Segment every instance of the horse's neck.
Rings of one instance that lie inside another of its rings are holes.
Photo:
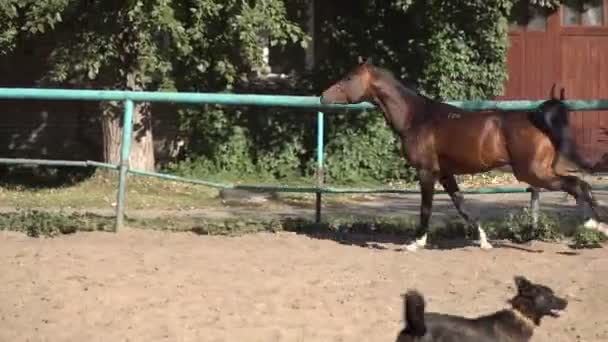
[[[405,135],[412,125],[417,109],[425,106],[422,98],[412,96],[410,97],[403,96],[398,89],[394,88],[383,87],[378,89],[375,93],[375,101],[381,108],[384,114],[386,120],[393,130],[400,135]]]

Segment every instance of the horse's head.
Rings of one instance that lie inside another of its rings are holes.
[[[320,100],[322,104],[349,104],[358,103],[371,100],[370,89],[369,91],[370,85],[372,79],[370,71],[370,67],[372,67],[372,63],[370,59],[359,58],[359,65],[350,72],[343,78],[325,90],[322,94]]]

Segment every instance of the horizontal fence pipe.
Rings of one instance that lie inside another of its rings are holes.
[[[234,188],[234,185],[225,183],[220,183],[201,180],[187,177],[175,176],[157,172],[147,171],[137,169],[129,168],[128,173],[136,175],[150,177],[154,177],[162,179],[182,182],[208,186],[210,187],[224,189],[229,189]]]
[[[315,193],[319,192],[329,194],[354,194],[358,193],[397,194],[419,194],[419,190],[399,189],[368,189],[346,188],[304,186],[300,187],[288,186],[260,185],[237,185],[226,183],[213,182],[197,179],[134,169],[129,169],[128,172],[136,175],[153,177],[176,181],[203,185],[223,189],[238,189],[256,191],[292,192],[297,193]],[[44,165],[61,166],[68,166],[87,167],[91,166],[117,170],[117,165],[88,160],[84,161],[51,160],[39,159],[9,158],[0,158],[0,164]],[[508,187],[510,188],[491,187],[489,188],[463,189],[462,192],[466,194],[483,194],[506,193],[523,193],[528,192],[528,188]],[[608,190],[608,185],[603,186],[593,186],[593,190]],[[437,194],[445,194],[445,191],[436,191]],[[554,192],[552,191],[542,191],[545,192]]]
[[[137,102],[167,102],[249,106],[289,107],[328,111],[337,110],[367,110],[376,108],[372,103],[365,103],[346,105],[322,105],[317,96],[295,96],[219,93],[168,92],[101,90],[35,88],[0,88],[0,99],[63,100],[108,101],[120,101],[131,100]],[[474,100],[472,101],[447,101],[445,102],[467,110],[478,111],[495,109],[508,111],[529,110],[534,110],[544,101],[540,100],[518,100],[496,101]],[[583,111],[608,110],[608,99],[597,99],[595,100],[566,100],[565,102],[572,110]]]
[[[120,169],[119,168],[119,166],[114,164],[98,162],[96,161],[86,161],[87,165],[98,167],[106,168],[116,170]]]
[[[500,101],[478,100],[480,101],[472,100],[470,101],[447,101],[445,102],[460,108],[473,111],[495,110],[512,111],[527,111],[536,109],[545,101],[541,100],[512,100]],[[608,110],[608,99],[598,99],[596,100],[565,100],[564,103],[568,106],[570,110],[577,111],[595,111]]]
[[[93,161],[80,161],[58,160],[37,159],[15,158],[0,158],[0,164],[10,164],[33,165],[65,166],[86,167],[92,166],[113,169],[117,169],[119,166],[112,164]]]
[[[236,189],[263,192],[308,193],[347,194],[367,193],[371,194],[375,193],[380,194],[420,194],[420,191],[407,189],[369,189],[347,188],[324,187],[308,186],[291,186],[269,185],[237,185],[226,183],[211,182],[193,178],[177,176],[156,172],[146,171],[135,169],[129,169],[129,173],[141,176],[147,176],[176,181],[208,186],[221,189]],[[460,192],[467,194],[484,194],[507,193],[524,193],[529,192],[529,188],[525,187],[488,187],[484,188],[464,189]],[[608,190],[608,185],[601,187],[593,187],[593,190]],[[446,191],[436,191],[435,194],[446,194]],[[553,191],[541,191],[544,192],[555,192]]]

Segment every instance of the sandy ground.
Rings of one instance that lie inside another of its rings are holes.
[[[393,341],[401,326],[402,312],[400,294],[409,288],[420,288],[427,297],[428,309],[470,316],[490,312],[505,307],[505,302],[513,293],[513,275],[523,275],[554,288],[556,292],[569,298],[570,304],[564,315],[557,319],[547,318],[537,330],[533,341],[608,341],[608,248],[574,252],[563,245],[536,243],[531,247],[543,249],[543,253],[531,253],[519,249],[499,248],[486,252],[470,247],[447,250],[428,250],[412,253],[397,251],[395,243],[383,243],[380,248],[369,248],[291,233],[259,234],[230,238],[126,229],[119,233],[82,233],[51,239],[32,239],[17,233],[0,232],[0,341],[303,341]]]

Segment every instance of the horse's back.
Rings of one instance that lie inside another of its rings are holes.
[[[436,153],[439,157],[441,173],[452,174],[461,174],[482,172],[503,166],[509,162],[509,155],[502,129],[502,115],[497,112],[447,112],[436,116],[432,121],[434,142]]]

